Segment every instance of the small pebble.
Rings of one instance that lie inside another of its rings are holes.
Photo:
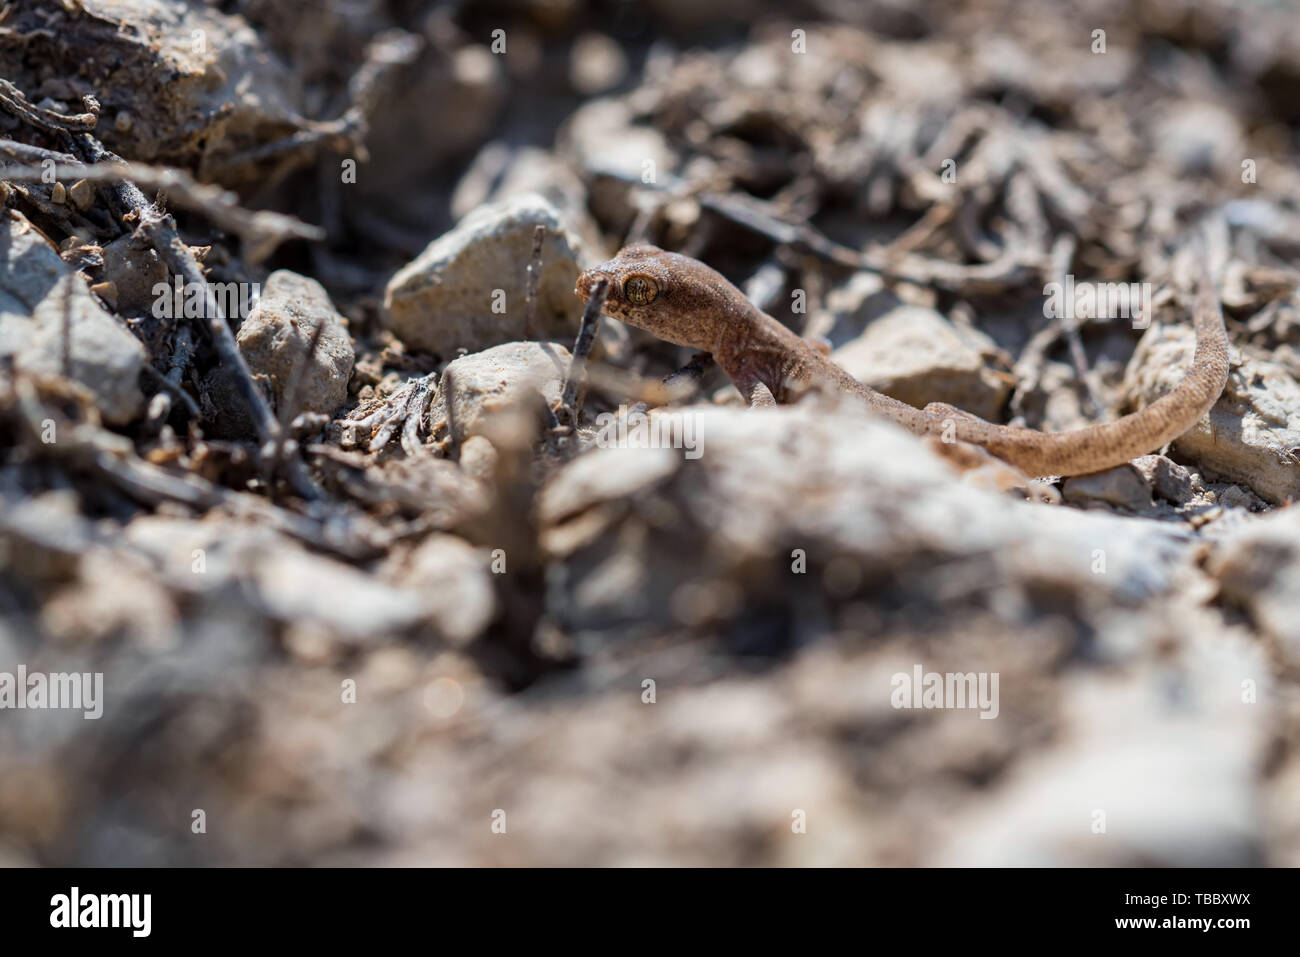
[[[94,189],[87,180],[83,179],[73,185],[69,191],[74,204],[81,210],[86,210],[93,204],[94,198]]]

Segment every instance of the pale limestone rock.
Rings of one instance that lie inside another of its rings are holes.
[[[346,321],[335,309],[327,293],[317,281],[286,270],[277,270],[267,278],[260,298],[238,330],[237,339],[240,350],[253,374],[267,377],[277,409],[284,400],[298,366],[305,361],[312,336],[322,322],[325,328],[311,361],[301,372],[295,399],[299,411],[331,414],[346,400],[348,384],[355,361],[355,352]]]
[[[983,348],[969,340],[978,333],[961,334],[946,317],[934,310],[914,305],[899,305],[871,323],[859,337],[836,350],[830,358],[865,385],[920,408],[931,402],[945,402],[986,419],[997,419],[1011,389],[1011,378],[988,367],[984,356],[996,350],[993,341],[981,336]]]
[[[1240,363],[1232,368],[1223,394],[1209,413],[1172,444],[1179,456],[1197,463],[1204,470],[1250,487],[1263,498],[1277,505],[1300,496],[1300,463],[1295,450],[1300,449],[1300,384],[1279,365],[1265,360],[1242,355]],[[1135,351],[1126,380],[1126,392],[1142,406],[1171,390],[1180,381],[1190,363],[1195,337],[1191,327],[1157,324],[1146,332]]]
[[[110,424],[126,424],[140,412],[144,400],[137,381],[147,356],[141,343],[93,298],[85,281],[65,264],[45,237],[20,214],[10,212],[0,226],[0,357],[11,357],[19,370],[46,375],[63,374],[64,321],[65,311],[69,322],[69,376],[89,389],[104,420]]]
[[[576,332],[583,305],[573,292],[580,265],[580,242],[552,204],[536,194],[524,194],[499,204],[479,207],[449,232],[434,241],[390,280],[385,295],[382,323],[410,348],[449,357],[461,348],[474,352],[517,339],[571,338]],[[535,329],[527,329],[526,271],[531,259],[536,226],[545,227]]]
[[[1292,508],[1274,512],[1260,519],[1241,523],[1220,541],[1207,562],[1207,570],[1218,582],[1225,597],[1247,609],[1253,620],[1279,643],[1284,658],[1293,667],[1300,667],[1300,511]]]
[[[435,437],[446,431],[448,404],[450,400],[459,439],[489,433],[491,423],[496,416],[514,411],[520,404],[543,400],[553,409],[558,408],[571,354],[561,344],[545,342],[510,342],[461,357],[449,364],[430,407],[430,419]],[[448,393],[447,382],[452,383],[452,393]]]
[[[467,645],[484,631],[496,612],[496,598],[489,568],[490,559],[486,550],[477,549],[463,540],[450,535],[432,535],[418,547],[394,576],[395,583],[404,589],[424,597],[436,631],[449,643],[459,646]]]
[[[1268,743],[1266,705],[1243,701],[1242,680],[1266,681],[1268,665],[1259,647],[1242,634],[1223,634],[1210,623],[1202,634],[1188,635],[1183,653],[1172,663],[1117,675],[1079,674],[1063,679],[1064,728],[1055,747],[1018,763],[1015,774],[986,801],[974,803],[945,829],[951,839],[925,863],[943,866],[1249,866],[1261,860],[1261,822],[1256,812],[1258,768]]]

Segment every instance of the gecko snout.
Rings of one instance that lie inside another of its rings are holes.
[[[613,282],[613,277],[597,269],[592,269],[582,272],[578,277],[575,288],[575,294],[585,302],[589,299],[598,282],[602,279],[608,280],[612,288]]]

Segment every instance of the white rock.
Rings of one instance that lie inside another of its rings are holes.
[[[583,306],[573,292],[580,265],[580,242],[553,205],[536,194],[524,194],[499,204],[479,208],[428,247],[388,282],[381,322],[410,348],[449,357],[458,347],[473,351],[521,339],[573,338]],[[526,271],[531,259],[536,226],[545,227],[535,329],[527,329]]]
[[[324,288],[314,280],[286,270],[277,270],[268,277],[260,298],[238,330],[237,339],[240,350],[253,373],[268,377],[277,407],[282,403],[298,366],[305,360],[311,338],[322,322],[325,328],[311,362],[302,370],[296,398],[299,411],[331,414],[347,399],[347,388],[355,360],[355,352],[345,319],[337,312]]]
[[[487,553],[454,536],[438,534],[431,536],[418,547],[395,577],[396,584],[415,594],[425,596],[428,611],[440,635],[451,644],[464,645],[476,638],[484,631],[496,612],[496,598],[489,568],[490,559]]]
[[[561,218],[579,238],[582,249],[593,253],[589,258],[603,259],[604,241],[598,226],[588,209],[588,188],[571,165],[551,152],[530,146],[517,146],[498,140],[486,144],[475,157],[457,184],[451,203],[452,214],[458,221],[485,204],[499,204],[526,194],[539,194],[558,210]],[[602,330],[602,339],[618,325],[608,324]]]
[[[436,536],[421,547],[402,581],[392,581],[337,560],[312,553],[263,526],[232,520],[191,521],[144,516],[127,525],[124,540],[130,549],[147,557],[166,583],[190,593],[212,593],[238,585],[263,614],[286,625],[318,625],[349,641],[364,643],[398,632],[431,624],[450,641],[468,642],[484,628],[495,608],[485,566],[471,547],[448,536]],[[429,587],[440,580],[444,588]]]
[[[1300,466],[1294,450],[1300,449],[1300,385],[1281,365],[1243,355],[1239,365],[1233,367],[1222,397],[1204,418],[1172,444],[1178,455],[1229,480],[1245,484],[1266,500],[1276,504],[1300,497]],[[1194,347],[1194,332],[1190,327],[1155,324],[1143,336],[1130,363],[1125,386],[1128,395],[1144,406],[1172,389],[1181,379],[1190,362]]]
[[[1131,607],[1170,590],[1191,543],[1187,533],[1168,524],[1027,504],[965,482],[918,438],[846,405],[834,411],[806,403],[767,410],[694,407],[663,414],[666,419],[694,417],[691,434],[700,457],[688,460],[683,449],[596,448],[556,473],[543,491],[540,506],[544,540],[564,569],[565,586],[551,594],[571,625],[674,624],[673,594],[680,583],[742,580],[755,565],[789,568],[792,548],[802,548],[813,566],[846,556],[865,569],[895,570],[914,560],[927,564],[969,561],[991,580]],[[588,587],[588,581],[621,581],[626,588]],[[915,600],[928,601],[932,595],[918,579]],[[676,544],[665,553],[654,546],[664,536]],[[609,553],[609,541],[623,543]]]
[[[475,157],[457,184],[451,203],[452,214],[460,220],[484,204],[498,203],[529,193],[541,195],[563,213],[566,221],[574,222],[586,212],[586,188],[573,169],[548,151],[529,146],[513,147],[504,141],[494,141],[485,145]]]
[[[1242,701],[1242,680],[1265,681],[1269,668],[1259,648],[1243,636],[1206,632],[1187,636],[1184,656],[1164,671],[1150,662],[1144,670],[1117,676],[1086,674],[1063,678],[1063,728],[1058,746],[1018,763],[1011,779],[990,799],[949,822],[950,840],[926,863],[943,866],[1241,866],[1259,863],[1261,824],[1255,810],[1258,769],[1268,741],[1265,705]]]
[[[1207,562],[1207,570],[1218,582],[1226,598],[1244,607],[1261,629],[1275,637],[1279,643],[1284,658],[1293,667],[1300,667],[1300,511],[1293,508],[1274,512],[1258,520],[1242,523],[1221,540]]]
[[[836,350],[830,358],[864,384],[920,408],[931,402],[945,402],[989,420],[997,417],[1011,389],[1011,377],[988,368],[983,355],[995,351],[993,340],[976,333],[961,334],[945,316],[930,308],[901,304],[871,323],[858,338]],[[970,336],[978,335],[983,343],[971,343]]]
[[[589,102],[574,113],[566,123],[559,137],[566,152],[580,168],[595,173],[608,172],[639,180],[649,168],[659,173],[671,173],[677,159],[661,133],[652,126],[632,124],[632,110],[624,100],[608,98]]]
[[[20,214],[10,212],[0,228],[0,357],[11,356],[18,369],[32,373],[61,375],[63,371],[63,335],[65,307],[70,324],[70,376],[90,390],[106,423],[126,424],[140,411],[144,398],[137,383],[147,355],[141,343],[93,299],[84,280],[67,266],[46,238]]]
[[[591,96],[615,87],[625,78],[628,68],[627,58],[620,44],[608,35],[587,31],[576,38],[571,49],[570,70],[570,84],[582,95]]]
[[[514,410],[520,403],[532,402],[539,394],[552,409],[558,408],[571,356],[567,349],[557,343],[541,342],[511,342],[458,358],[448,366],[430,408],[434,435],[441,433],[447,428],[447,411],[449,400],[460,439],[487,434],[494,416]],[[449,397],[447,385],[450,380],[453,390]]]
[[[1242,130],[1236,114],[1223,106],[1212,102],[1176,101],[1162,111],[1153,131],[1152,142],[1162,165],[1177,174],[1186,176],[1232,169],[1236,171],[1241,149]]]
[[[660,177],[678,172],[678,157],[661,132],[652,125],[633,122],[634,109],[625,98],[602,98],[585,103],[565,123],[557,136],[560,154],[586,175],[590,183],[589,200],[592,211],[602,220],[623,221],[637,214],[645,200],[637,194],[632,184],[647,176]]]
[[[226,14],[209,5],[171,3],[166,0],[86,0],[86,11],[120,26],[99,31],[102,62],[114,65],[96,76],[95,90],[105,114],[96,130],[114,150],[141,162],[165,160],[187,166],[218,157],[228,140],[235,141],[278,126],[288,131],[305,109],[299,80],[253,27],[239,14]],[[115,122],[124,112],[130,121]]]
[[[266,612],[277,620],[290,623],[311,621],[328,627],[345,638],[364,642],[412,627],[428,616],[428,600],[417,592],[399,589],[349,565],[287,546],[257,557],[252,573],[258,600]]]

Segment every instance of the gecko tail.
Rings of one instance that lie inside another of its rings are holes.
[[[968,413],[961,413],[966,421],[958,420],[957,437],[980,445],[1033,476],[1086,474],[1111,468],[1156,451],[1189,431],[1215,405],[1226,386],[1230,365],[1229,346],[1219,297],[1206,269],[1200,277],[1194,313],[1196,344],[1191,367],[1175,388],[1148,406],[1112,422],[1056,433],[1045,433],[1013,427],[992,426],[992,433],[975,425]]]

